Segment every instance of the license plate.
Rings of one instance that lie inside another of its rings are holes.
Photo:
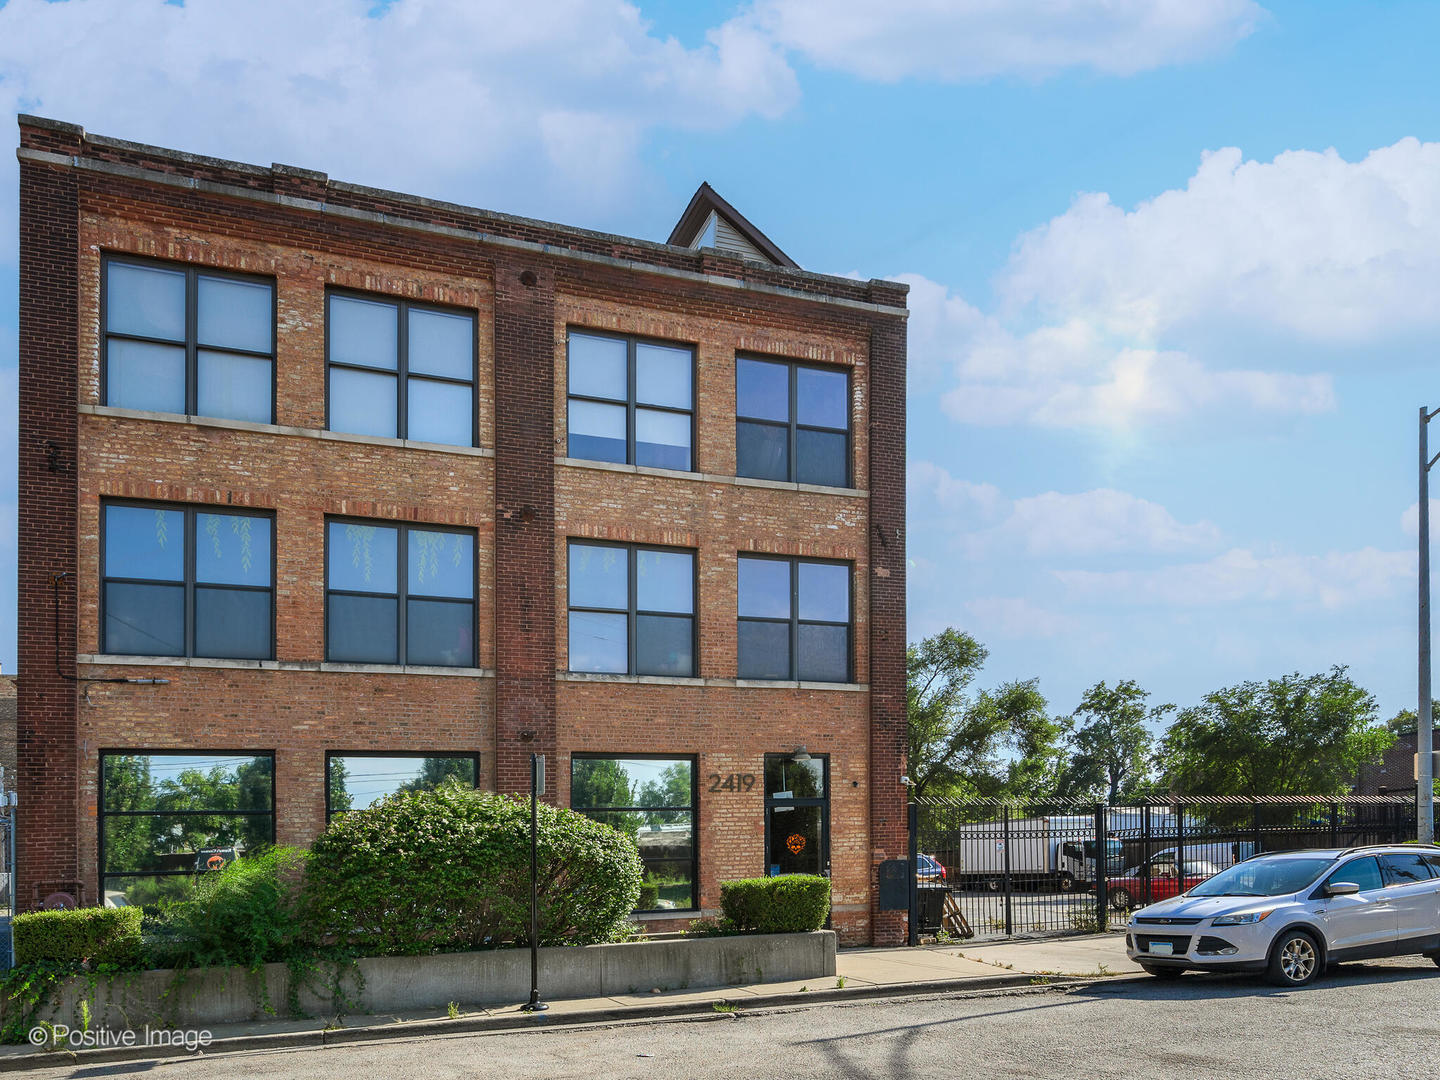
[[[1174,946],[1172,942],[1157,942],[1149,943],[1148,953],[1155,955],[1174,955]]]

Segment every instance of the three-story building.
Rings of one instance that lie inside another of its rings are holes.
[[[90,135],[76,125],[20,118],[19,905],[145,903],[261,843],[307,844],[333,815],[447,776],[498,792],[528,791],[530,754],[547,755],[547,796],[635,835],[648,870],[638,918],[662,930],[716,908],[722,880],[793,870],[830,874],[834,924],[846,941],[898,942],[904,916],[878,910],[877,864],[905,853],[905,286],[807,273],[705,185],[666,244],[618,237],[348,184],[293,166],[256,167]]]

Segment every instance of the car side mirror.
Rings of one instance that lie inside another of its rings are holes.
[[[1353,895],[1360,892],[1360,886],[1352,882],[1335,882],[1326,884],[1324,891],[1326,896],[1332,896]]]

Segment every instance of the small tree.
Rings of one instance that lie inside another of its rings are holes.
[[[1086,691],[1073,716],[1077,726],[1073,736],[1075,752],[1063,781],[1064,792],[1073,795],[1087,794],[1114,803],[1143,793],[1150,779],[1150,757],[1154,739],[1146,723],[1158,723],[1176,707],[1167,704],[1146,709],[1148,695],[1134,680],[1124,680],[1111,687],[1103,680]]]
[[[995,798],[1009,794],[1012,782],[1027,790],[1046,772],[1042,761],[1051,754],[1061,733],[1048,714],[1048,706],[1035,680],[1017,681],[971,695],[970,689],[989,652],[970,634],[950,628],[907,649],[908,768],[914,794],[943,792]],[[1007,751],[1019,759],[1008,763],[1001,756]]]

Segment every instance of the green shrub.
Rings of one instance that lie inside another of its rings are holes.
[[[68,910],[40,911],[16,915],[12,921],[14,960],[16,967],[42,962],[97,965],[102,964],[128,966],[138,963],[142,953],[141,911],[134,907],[97,907]]]
[[[192,898],[163,907],[152,941],[155,962],[162,966],[186,968],[237,965],[250,968],[287,958],[305,937],[301,896],[305,853],[292,848],[274,847],[230,861],[223,869],[199,877]]]
[[[646,911],[658,908],[660,892],[660,883],[652,880],[643,880],[640,887],[638,900],[636,906],[638,910]]]
[[[762,933],[805,932],[819,930],[824,924],[830,905],[830,881],[823,877],[797,874],[734,881],[721,884],[721,905],[725,918],[742,931]]]
[[[367,955],[405,955],[529,942],[530,810],[528,799],[484,793],[450,783],[431,791],[398,793],[370,808],[337,816],[312,845],[306,876],[306,895],[316,924],[328,939]],[[539,937],[542,944],[586,944],[622,939],[639,895],[642,865],[633,839],[573,811],[542,804],[539,808]]]

